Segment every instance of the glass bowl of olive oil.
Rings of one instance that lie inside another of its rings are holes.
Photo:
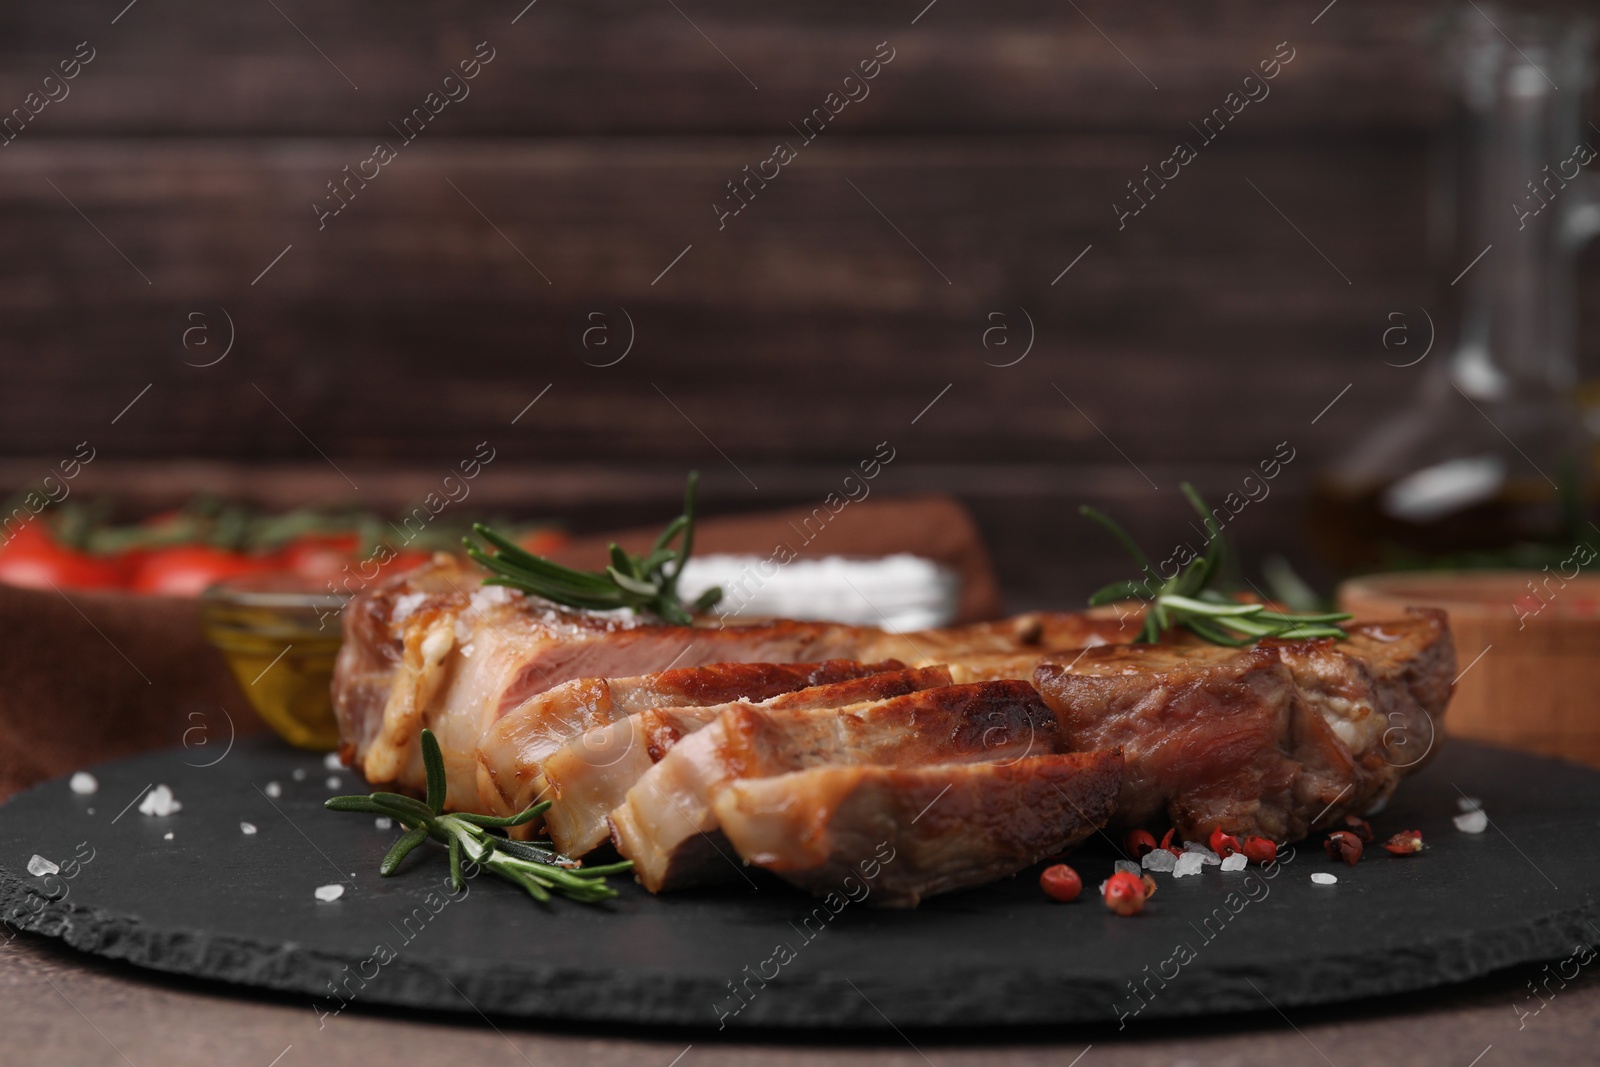
[[[242,690],[257,713],[290,744],[323,752],[338,747],[338,731],[332,704],[331,683],[342,634],[339,615],[343,599],[303,578],[288,574],[270,573],[243,576],[211,587],[201,596],[202,624],[207,639],[222,652]]]

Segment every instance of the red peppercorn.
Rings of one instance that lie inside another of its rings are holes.
[[[1120,871],[1113,874],[1106,884],[1104,890],[1104,899],[1108,908],[1118,915],[1129,916],[1136,914],[1143,909],[1147,895],[1146,887],[1141,878],[1127,871]]]
[[[1392,854],[1399,856],[1409,855],[1419,852],[1423,849],[1423,842],[1421,832],[1414,830],[1408,830],[1397,833],[1384,843],[1383,847]]]
[[[1156,840],[1149,832],[1142,830],[1134,830],[1128,832],[1125,837],[1125,849],[1135,861],[1140,860],[1143,856],[1157,848]]]
[[[1241,850],[1251,862],[1264,865],[1275,861],[1277,848],[1275,843],[1264,837],[1252,835],[1244,839]]]
[[[1211,834],[1209,840],[1209,848],[1219,856],[1224,858],[1240,851],[1240,842],[1235,836],[1225,833],[1219,826]]]
[[[1174,835],[1174,829],[1169,829],[1162,838],[1159,845],[1160,848],[1170,852],[1176,856],[1181,856],[1183,853],[1183,848],[1171,846],[1171,842]]]
[[[1071,902],[1079,896],[1082,886],[1081,878],[1073,868],[1064,864],[1055,864],[1045,869],[1040,876],[1040,886],[1048,897],[1059,902]]]
[[[1360,859],[1363,852],[1363,843],[1354,833],[1347,831],[1336,831],[1330,834],[1324,843],[1325,850],[1331,858],[1340,859],[1353,867]]]
[[[1344,828],[1355,835],[1364,845],[1372,843],[1374,836],[1370,824],[1365,820],[1353,815],[1348,815],[1343,818]]]

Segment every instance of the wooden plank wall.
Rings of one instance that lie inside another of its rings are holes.
[[[564,510],[580,525],[652,518],[691,463],[706,469],[712,509],[745,510],[813,499],[886,439],[898,450],[880,491],[954,490],[975,507],[1018,601],[1057,596],[1114,567],[1102,544],[1070,514],[1079,499],[1112,504],[1161,542],[1184,529],[1176,482],[1190,476],[1222,492],[1285,440],[1297,451],[1275,497],[1237,531],[1248,545],[1291,545],[1316,465],[1403,405],[1417,374],[1384,366],[1387,313],[1437,305],[1444,266],[1429,255],[1429,131],[1443,110],[1425,37],[1435,6],[1410,0],[1151,2],[731,3],[511,2],[210,5],[67,0],[0,11],[0,108],[25,107],[0,155],[0,472],[18,478],[87,437],[101,448],[100,484],[155,499],[185,493],[201,475],[250,494],[302,469],[304,492],[394,505],[488,438],[525,511]],[[1181,139],[1200,147],[1196,159],[1122,226],[1112,206]],[[1192,130],[1264,60],[1294,56],[1210,144]],[[713,205],[782,141],[796,152],[737,215],[720,219]],[[847,90],[857,95],[809,142],[791,127]],[[457,94],[407,142],[394,125],[447,92]],[[366,167],[337,215],[327,184]],[[74,55],[93,55],[69,82],[43,80]],[[444,80],[476,53],[489,59],[469,82]],[[1590,305],[1600,289],[1592,255],[1580,286]],[[1600,349],[1599,322],[1585,320],[1585,357]],[[395,147],[391,163],[363,165],[380,141]],[[66,94],[30,116],[31,92]],[[877,55],[875,79],[843,81]]]

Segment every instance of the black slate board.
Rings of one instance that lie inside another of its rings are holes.
[[[483,875],[459,899],[447,901],[443,850],[419,850],[394,879],[379,879],[375,868],[396,832],[379,832],[370,816],[326,813],[319,805],[330,793],[366,790],[349,771],[332,790],[320,760],[274,743],[240,744],[215,766],[195,767],[194,753],[178,749],[98,767],[99,794],[77,797],[61,779],[18,795],[0,809],[0,912],[13,926],[57,936],[79,949],[159,970],[302,994],[322,1011],[380,1003],[558,1019],[742,1027],[970,1026],[1154,1018],[1341,1001],[1443,985],[1527,961],[1561,957],[1600,938],[1599,773],[1551,760],[1453,741],[1374,821],[1379,832],[1420,828],[1431,848],[1422,855],[1398,860],[1376,848],[1354,869],[1331,861],[1310,841],[1271,878],[1216,870],[1179,880],[1164,875],[1146,913],[1131,920],[1110,915],[1093,893],[1115,856],[1089,848],[1074,857],[1087,891],[1071,906],[1045,901],[1032,874],[896,912],[849,902],[837,914],[760,871],[728,888],[653,898],[629,882],[611,906],[537,905],[505,883]],[[184,810],[166,818],[143,816],[132,803],[152,783],[170,784]],[[1492,827],[1469,836],[1450,825],[1462,792],[1483,799]],[[60,875],[33,878],[25,867],[35,852],[65,866]],[[312,890],[343,878],[349,883],[342,900],[321,904]],[[1313,871],[1336,873],[1336,886],[1313,885]],[[275,801],[260,791],[275,780],[283,791]]]

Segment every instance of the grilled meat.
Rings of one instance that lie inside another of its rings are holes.
[[[1381,803],[1430,752],[1455,674],[1454,650],[1442,612],[1413,611],[1403,620],[1352,625],[1347,640],[1265,641],[1250,649],[1221,648],[1176,635],[1173,645],[1125,645],[1139,631],[1136,614],[1046,614],[901,636],[865,627],[777,620],[727,627],[665,625],[622,614],[571,610],[500,587],[480,587],[476,571],[444,555],[359,596],[349,605],[334,690],[344,758],[376,782],[421,792],[424,781],[418,738],[425,725],[441,740],[452,808],[509,815],[547,792],[555,797],[547,825],[564,850],[586,852],[608,831],[651,891],[734,876],[741,861],[763,866],[814,892],[827,893],[852,874],[870,883],[878,902],[913,905],[923,896],[992,880],[1069,846],[1113,818],[1118,826],[1173,824],[1185,840],[1202,840],[1214,829],[1291,840]]]
[[[819,663],[783,664],[761,663],[725,663],[696,668],[679,668],[632,678],[589,678],[570,681],[531,697],[496,720],[477,740],[475,756],[479,799],[486,813],[511,815],[543,797],[542,764],[563,746],[591,729],[603,727],[648,709],[712,707],[736,700],[758,702],[775,696],[904,668],[898,660],[867,664],[851,660],[832,660]]]
[[[1270,641],[1242,650],[1207,645],[1115,646],[1089,650],[1066,664],[1039,666],[1034,682],[1057,716],[1069,749],[1121,748],[1127,762],[1114,822],[1131,828],[1170,822],[1185,840],[1204,840],[1214,828],[1292,842],[1351,813],[1363,814],[1389,797],[1401,777],[1423,762],[1451,691],[1456,659],[1443,612],[1412,610],[1404,620],[1352,625],[1349,640]]]
[[[1012,760],[1056,750],[1058,735],[1054,717],[1027,682],[1000,681],[971,685],[952,685],[885,700],[829,709],[762,711],[746,706],[732,706],[705,728],[684,738],[639,779],[610,817],[613,841],[624,856],[634,861],[637,878],[651,891],[725,878],[733,868],[711,807],[718,792],[734,779],[766,777],[828,764],[874,764],[905,767],[945,763]]]
[[[341,756],[373,781],[418,791],[425,785],[418,738],[425,725],[439,737],[450,783],[449,806],[469,810],[477,806],[476,746],[485,729],[530,698],[573,679],[632,677],[674,668],[733,662],[793,663],[840,659],[868,661],[943,662],[966,654],[1070,648],[1131,637],[1132,629],[1115,618],[1070,614],[1025,616],[1018,619],[900,635],[865,627],[777,620],[725,627],[664,625],[627,614],[572,610],[499,586],[480,586],[481,572],[461,559],[439,554],[432,563],[390,579],[358,594],[343,611],[344,638],[332,687],[341,736]]]
[[[1108,821],[1118,792],[1122,759],[1116,751],[1039,755],[1002,762],[946,764],[913,767],[825,765],[769,777],[732,780],[716,794],[711,806],[722,834],[742,858],[818,895],[849,892],[852,878],[869,888],[866,898],[883,905],[914,906],[925,896],[985,883],[1009,875],[1080,842]]]
[[[739,701],[705,707],[674,707],[650,709],[584,732],[544,761],[533,797],[547,797],[553,801],[546,814],[546,827],[559,852],[579,857],[606,841],[609,835],[607,815],[623,801],[628,790],[684,736],[697,731],[733,706],[771,714],[793,710],[835,708],[950,685],[948,669],[936,667],[890,671],[784,693],[759,703]]]

